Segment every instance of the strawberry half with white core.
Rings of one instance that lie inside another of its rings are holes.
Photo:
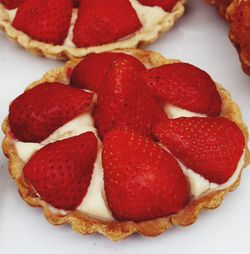
[[[61,45],[66,38],[69,30],[70,24],[73,8],[73,4],[72,0],[26,0],[18,9],[15,18],[13,22],[13,26],[17,29],[22,31],[28,35],[32,38],[41,42],[50,43],[54,45]]]
[[[80,0],[80,6],[78,10],[78,17],[75,24],[73,32],[73,41],[77,47],[85,47],[96,46],[112,42],[129,35],[139,30],[142,26],[136,12],[133,8],[129,0],[111,0],[107,1],[101,0]]]
[[[220,117],[210,118],[201,118],[197,117],[187,118],[183,117],[180,118],[162,121],[154,126],[153,131],[156,138],[178,159],[188,168],[203,176],[211,182],[219,184],[223,184],[234,174],[245,147],[245,139],[243,134],[239,127],[233,122],[225,118]]]
[[[27,0],[0,0],[0,4],[1,2],[6,8],[10,10],[14,9],[18,7],[25,1]]]
[[[178,0],[138,0],[141,4],[149,6],[158,6],[162,8],[167,12],[170,12],[177,3]]]
[[[105,74],[110,68],[115,60],[122,59],[126,60],[134,69],[138,73],[146,70],[145,66],[136,58],[130,55],[122,53],[106,52],[97,54],[93,53],[86,56],[74,69],[71,76],[70,83],[72,86],[90,90],[98,93],[99,88],[103,82]]]
[[[131,130],[126,130],[118,129],[110,132],[104,137],[103,146],[103,160],[105,188],[107,201],[110,209],[115,218],[122,221],[132,220],[133,221],[140,221],[147,220],[171,214],[183,209],[189,199],[189,185],[179,165],[172,155],[153,142],[138,133]]]
[[[32,184],[34,188],[38,193],[46,202],[59,209],[70,210],[74,210],[79,206],[87,192],[90,183],[97,154],[97,140],[94,134],[90,132],[88,132],[81,135],[52,143],[44,147],[33,155],[24,168],[24,176],[27,181]]]
[[[125,59],[117,59],[107,73],[103,83],[99,90],[96,107],[94,115],[95,125],[98,130],[99,134],[103,139],[105,133],[116,127],[127,127],[138,131],[145,135],[150,135],[152,125],[160,120],[165,119],[166,115],[158,103],[152,95],[142,79],[134,69],[130,62]]]
[[[221,99],[214,82],[208,74],[202,70],[190,64],[184,63],[175,63],[173,64],[168,64],[158,67],[150,69],[143,74],[143,79],[156,97],[166,102],[190,111],[203,114],[210,116],[218,116],[221,111]]]
[[[9,111],[9,121],[11,130],[16,138],[21,141],[28,142],[40,142],[47,138],[51,134],[60,127],[82,113],[84,113],[86,108],[92,103],[93,97],[93,93],[88,93],[82,90],[70,87],[70,86],[60,83],[42,83],[27,91],[18,97],[11,103]]]

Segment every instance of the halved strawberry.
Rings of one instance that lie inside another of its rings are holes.
[[[9,111],[9,119],[10,127],[16,138],[22,141],[31,142],[40,142],[49,136],[53,132],[64,124],[83,112],[87,106],[91,104],[93,98],[93,94],[59,83],[43,83],[27,91],[18,97],[11,103]]]
[[[184,63],[176,63],[170,64],[163,65],[159,67],[148,70],[143,76],[144,80],[151,89],[153,93],[164,101],[188,110],[194,112],[205,114],[212,116],[219,116],[221,109],[221,99],[214,82],[208,74],[202,70],[190,64]]]
[[[82,201],[87,192],[92,175],[97,153],[97,140],[94,134],[90,132],[88,132],[81,135],[52,143],[44,147],[33,155],[24,168],[24,176],[28,182],[30,182],[38,193],[46,202],[59,209],[70,210],[74,210]]]
[[[143,136],[131,130],[113,130],[106,135],[104,139],[102,156],[104,171],[105,188],[108,205],[116,219],[121,220],[143,221],[171,214],[179,211],[187,204],[189,197],[189,186],[185,177],[180,167],[175,159],[166,151],[159,146]]]
[[[109,131],[116,127],[128,127],[136,130],[146,135],[150,135],[152,125],[161,119],[164,119],[166,116],[158,103],[152,96],[142,79],[126,59],[120,59],[115,61],[110,69],[107,73],[103,83],[99,90],[96,109],[94,115],[95,124],[101,137],[102,137]]]
[[[64,41],[67,36],[70,25],[71,18],[73,9],[73,4],[72,0],[26,0],[19,8],[13,22],[13,26],[17,29],[22,31],[34,39],[42,42],[49,43],[56,45],[61,45]]]
[[[16,8],[20,6],[24,1],[27,1],[25,0],[0,0],[0,4],[1,2],[6,8],[11,10]]]
[[[119,59],[123,59],[127,60],[134,69],[138,72],[146,70],[145,66],[137,59],[130,55],[122,53],[106,52],[97,54],[93,53],[86,56],[74,69],[71,77],[70,84],[75,87],[78,87],[90,90],[98,93],[98,90],[103,81],[106,72],[110,68],[114,61]]]
[[[102,45],[103,44],[113,42],[121,38],[131,34],[139,30],[142,26],[138,17],[129,0],[111,0],[107,1],[99,0],[83,0],[80,2],[80,6],[78,10],[78,17],[74,28],[74,32],[73,41],[77,47],[86,47]]]
[[[154,133],[157,139],[166,146],[169,151],[187,167],[200,174],[210,181],[220,184],[224,183],[232,176],[236,169],[241,156],[245,147],[245,139],[243,134],[239,127],[233,122],[225,118],[220,117],[210,118],[201,118],[197,117],[187,118],[182,117],[174,120],[166,120],[157,124],[154,128]]]
[[[138,0],[141,4],[149,6],[158,6],[162,8],[167,12],[170,12],[176,4],[179,1],[177,0]]]

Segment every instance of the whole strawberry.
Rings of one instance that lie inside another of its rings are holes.
[[[74,210],[82,201],[87,192],[90,183],[97,154],[97,140],[94,134],[88,131],[87,133],[50,144],[44,147],[33,155],[24,168],[24,177],[34,188],[41,197],[44,200],[56,208],[67,210]]]
[[[71,18],[73,9],[73,4],[72,0],[26,0],[19,8],[13,22],[13,26],[17,29],[22,31],[34,39],[42,42],[49,43],[56,45],[61,45],[64,41],[67,36],[70,25]]]
[[[93,94],[59,83],[43,83],[27,91],[18,97],[11,103],[9,111],[9,121],[11,130],[16,138],[22,141],[29,142],[40,142],[46,138],[57,129],[72,119],[85,111],[85,108],[91,104],[93,98]]]
[[[141,4],[149,6],[158,6],[162,8],[167,12],[170,12],[176,4],[179,1],[177,0],[138,0]]]
[[[97,101],[97,104],[94,115],[95,124],[101,137],[104,137],[105,133],[116,127],[127,127],[138,131],[145,135],[150,135],[152,125],[158,121],[165,118],[166,116],[158,103],[152,96],[147,87],[138,73],[134,69],[126,59],[120,59],[115,61],[107,73],[103,83],[99,90]]]
[[[218,116],[221,111],[221,99],[214,82],[208,74],[202,70],[190,64],[184,63],[175,63],[173,64],[168,64],[155,68],[153,68],[144,73],[143,77],[145,81],[150,88],[153,94],[164,101],[196,113],[206,114],[210,116]]]
[[[16,8],[20,6],[24,1],[27,1],[25,0],[0,0],[0,4],[1,2],[5,7],[6,8],[11,10]]]
[[[103,81],[106,73],[109,69],[115,60],[122,59],[126,60],[134,69],[134,70],[138,72],[146,70],[145,66],[138,60],[134,57],[130,55],[123,53],[106,52],[97,54],[93,53],[86,56],[73,70],[70,82],[71,86],[87,89],[98,93],[99,88]]]
[[[156,137],[162,144],[166,146],[169,151],[187,167],[200,174],[211,182],[222,184],[226,182],[234,173],[236,169],[241,156],[242,156],[245,145],[245,139],[243,134],[239,127],[233,122],[225,118],[220,117],[210,118],[201,118],[197,117],[187,118],[184,117],[175,119],[162,121],[154,126],[154,133]]]
[[[133,131],[127,130],[121,130],[117,129],[110,132],[105,136],[103,144],[103,160],[105,187],[107,201],[110,209],[116,219],[121,220],[143,221],[171,214],[179,211],[186,205],[189,199],[189,185],[180,167],[175,159],[166,151],[159,146],[143,136]]]
[[[119,39],[129,35],[139,30],[142,26],[138,17],[129,0],[111,0],[107,1],[99,0],[81,0],[80,5],[78,12],[78,17],[74,28],[73,41],[77,47],[87,47],[96,46],[116,41]]]

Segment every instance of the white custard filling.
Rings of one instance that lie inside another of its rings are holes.
[[[26,143],[18,141],[15,141],[15,147],[19,158],[23,160],[24,163],[27,163],[33,154],[47,144],[60,140],[79,135],[89,131],[93,132],[98,139],[97,131],[94,126],[94,122],[90,112],[82,114],[58,129],[45,140],[39,144],[40,143]],[[100,140],[99,142],[98,153],[94,168],[91,182],[86,195],[77,209],[93,217],[101,218],[105,220],[114,220],[114,219],[106,203],[105,196],[104,187],[103,170],[101,156],[102,146]],[[226,188],[232,185],[238,178],[241,172],[241,170],[244,164],[244,158],[245,152],[244,152],[232,177],[225,183],[220,185],[215,183],[210,182],[202,176],[187,168],[180,162],[179,163],[184,173],[187,177],[189,181],[191,194],[194,198],[198,198],[200,196],[209,192]],[[65,214],[66,211],[56,209],[51,207],[52,210],[60,213]],[[188,111],[188,118],[197,114]],[[175,107],[178,112],[182,112],[182,110]],[[177,114],[173,114],[174,118]],[[178,114],[178,117],[183,116]]]
[[[169,12],[164,11],[161,7],[155,6],[156,7],[146,6],[141,4],[136,0],[130,0],[131,3],[136,12],[138,17],[141,22],[142,26],[142,28],[136,32],[130,35],[120,39],[119,41],[121,41],[139,33],[143,33],[148,30],[151,30],[151,28],[161,23],[162,20],[169,15]],[[72,40],[73,38],[73,30],[77,17],[78,9],[74,9],[72,15],[69,31],[67,37],[62,45],[63,46],[74,48],[76,47]],[[7,10],[6,8],[6,13],[7,13],[11,22],[13,22],[14,19],[17,11],[17,9],[11,10]]]
[[[165,10],[160,7],[156,6],[152,7],[153,6],[147,6],[143,5],[136,0],[130,0],[131,3],[137,14],[137,15],[141,22],[143,27],[142,26],[142,30],[147,30],[160,23],[168,14],[168,12],[164,11]]]
[[[207,117],[207,115],[203,114],[201,114],[193,112],[183,109],[171,104],[167,103],[164,107],[164,111],[168,116],[169,118],[173,119],[181,117]]]
[[[228,180],[228,181],[223,184],[219,184],[211,182],[210,182],[201,175],[186,167],[179,161],[178,161],[184,173],[187,177],[189,181],[190,185],[190,191],[192,196],[196,198],[197,198],[203,194],[209,192],[221,190],[229,187],[234,183],[235,183],[239,176],[243,167],[245,162],[244,159],[245,155],[245,151],[244,151],[239,161],[236,169],[234,173]]]

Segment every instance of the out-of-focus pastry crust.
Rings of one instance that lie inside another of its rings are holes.
[[[208,2],[217,6],[219,11],[221,15],[225,17],[227,14],[227,9],[230,4],[231,4],[232,0],[208,0]]]
[[[229,21],[231,22],[231,26],[230,30],[229,35],[230,38],[237,50],[239,54],[242,65],[243,70],[249,75],[250,75],[250,0],[240,0],[242,1],[236,0],[238,1],[233,1],[233,2],[228,9],[228,13]]]
[[[250,0],[207,0],[211,3],[217,5],[222,15],[226,17],[230,24],[229,36],[231,40],[238,52],[242,65],[242,67],[246,74],[250,75]]]
[[[7,118],[3,124],[3,130],[6,136],[3,142],[3,150],[5,154],[9,159],[9,170],[18,187],[21,197],[30,205],[36,207],[42,207],[46,218],[49,222],[56,225],[65,224],[70,224],[75,231],[84,234],[90,234],[98,232],[106,236],[112,240],[119,240],[124,239],[136,232],[145,236],[156,236],[171,228],[174,225],[186,226],[194,223],[197,219],[199,214],[202,209],[213,209],[217,207],[222,203],[223,199],[227,193],[234,190],[240,184],[240,176],[233,185],[223,190],[212,192],[190,202],[188,206],[177,214],[139,223],[131,222],[105,221],[89,217],[78,211],[73,211],[66,214],[62,214],[51,209],[48,204],[39,198],[31,185],[27,184],[24,180],[22,175],[22,171],[24,164],[18,156],[10,134],[10,129]],[[241,113],[239,107],[233,102],[229,93],[218,84],[218,89],[222,98],[223,104],[222,111],[222,115],[237,123],[243,132],[247,142],[248,138],[248,133],[247,128],[243,122]],[[135,49],[123,50],[123,52],[131,54],[138,58],[148,67],[159,66],[165,64],[176,62],[176,60],[167,60],[157,53]],[[51,82],[56,81],[67,83],[69,78],[67,74],[80,60],[72,60],[63,67],[50,71],[41,79],[31,84],[27,89],[29,89],[45,81]],[[246,167],[250,161],[250,154],[246,148],[245,164],[244,167]]]
[[[164,33],[171,29],[174,25],[177,20],[184,14],[184,10],[185,0],[180,0],[170,13],[163,18],[160,22],[149,29],[144,31],[140,31],[122,40],[113,43],[105,44],[101,46],[92,47],[84,48],[76,48],[64,46],[55,46],[34,40],[24,33],[15,29],[12,25],[8,15],[5,9],[0,2],[0,30],[4,31],[9,39],[18,43],[28,51],[36,55],[43,56],[60,60],[64,60],[81,57],[92,52],[97,53],[116,49],[131,48],[135,48],[147,45],[152,43],[160,37]]]

